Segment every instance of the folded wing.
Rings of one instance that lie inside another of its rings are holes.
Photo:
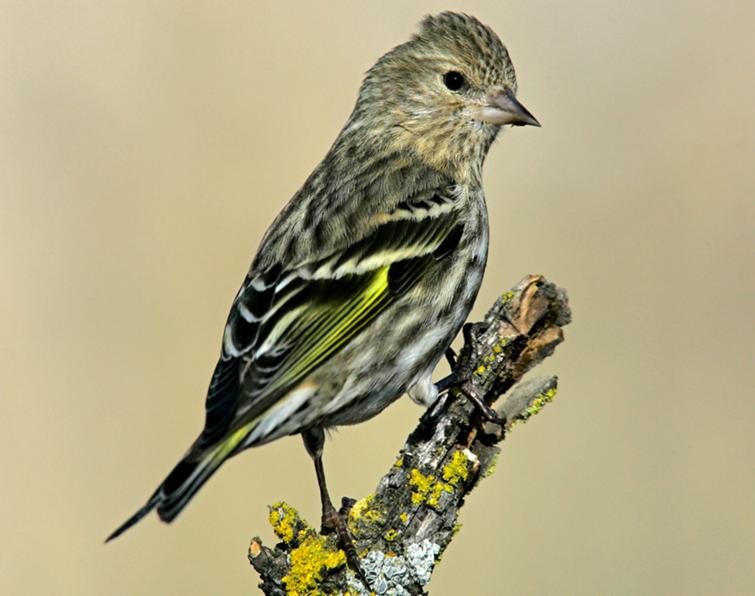
[[[452,187],[401,202],[389,212],[379,216],[378,223],[370,233],[348,246],[325,257],[287,269],[281,263],[275,263],[247,278],[236,298],[225,328],[223,350],[208,393],[206,423],[200,442],[210,446],[231,431],[262,415],[292,388],[341,349],[373,320],[413,287],[432,265],[453,252],[461,239],[463,228],[456,207],[456,190]]]

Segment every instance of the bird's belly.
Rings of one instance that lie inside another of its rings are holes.
[[[324,426],[334,426],[359,423],[376,415],[403,394],[420,378],[431,373],[458,332],[469,314],[481,282],[484,263],[479,261],[476,254],[470,254],[467,259],[460,257],[442,269],[442,274],[424,286],[420,286],[387,311],[367,330],[359,336],[317,375],[321,380],[321,388],[315,400],[322,400],[317,409],[324,413]],[[417,295],[425,296],[421,308],[417,304]]]

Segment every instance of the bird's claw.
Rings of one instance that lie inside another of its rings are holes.
[[[500,426],[504,426],[505,422],[491,406],[487,404],[483,397],[479,393],[474,385],[469,381],[465,381],[459,388],[464,395],[475,407],[486,421]]]
[[[340,511],[336,511],[332,506],[323,511],[321,533],[325,535],[332,533],[336,534],[339,546],[342,548],[346,555],[347,563],[356,574],[362,582],[367,590],[371,590],[369,583],[361,566],[359,557],[350,532],[347,525],[348,513],[354,503],[354,499],[344,498],[342,501],[342,506]]]
[[[505,420],[501,418],[493,408],[485,402],[484,398],[479,393],[476,387],[467,379],[465,374],[457,369],[447,376],[436,383],[439,394],[447,391],[453,387],[457,387],[462,394],[467,398],[480,413],[485,421],[493,423],[503,427]]]
[[[356,499],[349,497],[342,497],[341,502],[341,506],[338,513],[344,520],[348,520],[349,515],[351,510],[356,503]]]

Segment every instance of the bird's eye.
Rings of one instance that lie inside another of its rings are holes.
[[[449,90],[454,91],[458,91],[464,86],[465,82],[464,76],[460,73],[456,71],[450,71],[444,74],[443,79],[445,85]]]

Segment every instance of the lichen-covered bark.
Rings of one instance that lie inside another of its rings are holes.
[[[465,325],[465,342],[456,366],[488,404],[494,404],[502,394],[507,394],[494,408],[505,423],[501,425],[484,422],[480,412],[455,386],[422,416],[389,470],[380,481],[375,492],[354,503],[349,512],[349,525],[371,592],[378,594],[423,594],[438,561],[458,529],[457,515],[468,493],[494,469],[501,443],[516,422],[527,420],[552,399],[556,391],[556,377],[539,378],[518,383],[526,372],[550,354],[563,339],[562,327],[571,321],[566,293],[540,276],[530,275],[498,299],[481,323]],[[301,519],[295,509],[282,502],[271,506],[270,521],[281,542],[274,548],[264,547],[258,538],[252,539],[248,558],[262,579],[261,587],[267,595],[298,594],[368,594],[367,589],[350,569],[333,536],[323,536]]]

